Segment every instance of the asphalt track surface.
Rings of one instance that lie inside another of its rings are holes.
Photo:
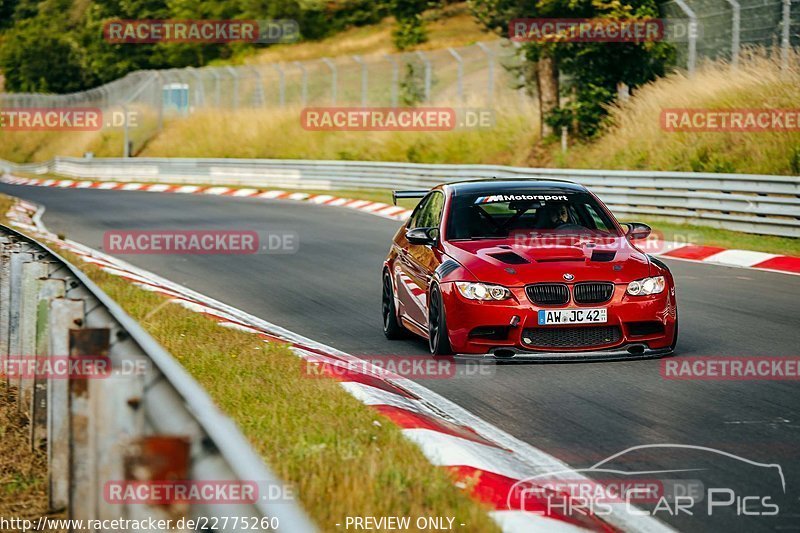
[[[682,531],[799,531],[800,519],[800,384],[796,381],[679,381],[662,379],[659,360],[613,362],[497,365],[479,375],[419,380],[423,384],[507,432],[579,468],[587,468],[609,456],[638,445],[677,444],[714,448],[757,463],[779,464],[787,483],[784,494],[777,470],[707,451],[670,448],[633,451],[606,467],[625,471],[698,469],[688,473],[640,474],[629,479],[698,479],[705,488],[732,489],[735,503],[708,511],[708,499],[694,501],[691,515],[674,516],[663,507],[654,515]],[[387,341],[382,335],[380,312],[380,266],[399,223],[352,210],[293,202],[208,196],[11,186],[2,184],[0,191],[46,205],[44,223],[53,231],[100,250],[105,230],[231,229],[297,233],[300,251],[286,255],[125,255],[123,259],[262,318],[355,355],[426,355],[424,340]],[[680,318],[680,338],[676,356],[800,356],[800,276],[666,260],[676,277]],[[770,512],[765,503],[778,503],[778,516],[747,517],[735,505],[751,495],[744,508],[749,512]],[[595,479],[612,479],[610,474],[594,473]],[[731,493],[717,493],[717,501],[729,498]]]

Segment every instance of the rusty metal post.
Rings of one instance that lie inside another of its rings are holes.
[[[52,355],[49,350],[50,322],[49,324],[50,303],[52,299],[65,296],[65,280],[42,278],[39,282],[38,305],[36,323],[36,356],[37,368],[43,368],[48,372],[47,358]],[[39,449],[47,442],[47,405],[48,399],[47,394],[48,390],[47,382],[54,377],[46,375],[35,375],[31,408],[30,438],[33,451]]]
[[[7,351],[8,357],[15,356],[19,356],[21,352],[20,341],[20,318],[22,290],[22,268],[25,263],[33,259],[33,254],[29,252],[16,251],[11,253],[9,264],[9,278],[8,283],[9,287],[8,326],[8,347]],[[16,381],[9,380],[9,386],[17,386]]]
[[[20,355],[26,366],[28,361],[36,355],[36,336],[38,301],[40,278],[47,276],[48,264],[35,260],[22,265],[22,281],[20,317],[19,327],[20,331]],[[33,375],[28,375],[27,368],[21,374],[17,380],[18,391],[17,398],[17,410],[24,416],[31,417],[30,407],[32,403],[34,382]]]
[[[47,422],[48,426],[47,452],[48,460],[48,511],[59,512],[69,508],[69,479],[70,463],[69,454],[70,450],[69,441],[70,436],[69,417],[69,382],[65,380],[48,380]],[[48,353],[54,356],[68,356],[70,352],[70,329],[81,327],[84,316],[84,300],[57,298],[51,301],[50,322],[50,343]]]
[[[85,520],[97,517],[96,509],[99,493],[103,490],[98,485],[96,471],[95,421],[91,412],[90,387],[90,380],[83,377],[70,379],[69,386],[70,464],[69,473],[69,517],[76,520]],[[70,329],[69,334],[69,356],[74,359],[87,356],[108,357],[111,331],[107,328],[87,328],[85,329]]]
[[[6,239],[0,248],[0,363],[5,369],[5,363],[8,357],[9,343],[10,294],[11,288],[11,260],[12,254],[19,251],[19,245],[14,243],[10,239]],[[7,383],[7,377],[3,379]]]

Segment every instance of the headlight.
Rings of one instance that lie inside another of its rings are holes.
[[[456,282],[455,284],[462,296],[468,299],[477,300],[504,300],[511,297],[511,293],[507,288],[497,285],[492,285],[480,283],[464,282]]]
[[[657,277],[652,277],[630,282],[627,288],[627,293],[634,296],[651,295],[661,293],[664,289],[666,284],[664,276],[659,276]]]

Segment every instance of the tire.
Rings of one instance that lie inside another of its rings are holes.
[[[429,348],[431,353],[435,356],[443,356],[452,355],[453,351],[449,341],[443,302],[438,286],[434,285],[431,290],[429,302],[428,323]]]
[[[383,285],[382,296],[382,309],[383,329],[385,337],[390,340],[400,339],[406,337],[407,331],[398,320],[395,304],[392,281],[388,271],[384,271],[382,285]]]

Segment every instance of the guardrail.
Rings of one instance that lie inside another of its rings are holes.
[[[148,333],[80,271],[44,245],[12,229],[0,225],[0,360],[9,372],[4,375],[7,384],[17,389],[16,409],[29,421],[31,445],[35,450],[47,446],[49,512],[66,511],[69,518],[79,520],[172,520],[172,529],[180,518],[217,518],[216,531],[243,531],[243,519],[260,525],[259,530],[310,531],[316,530],[293,500],[269,501],[266,489],[283,487],[228,417],[221,413],[198,383]],[[111,487],[158,486],[159,482],[175,482],[186,487],[242,486],[253,496],[236,501],[215,498],[189,501],[119,502]],[[65,362],[72,361],[72,370],[65,370]],[[34,360],[38,371],[28,370]]]
[[[567,179],[588,186],[618,214],[655,216],[751,233],[800,237],[800,177],[759,175],[675,172],[548,169],[485,165],[458,165],[344,161],[231,159],[125,158],[92,159],[60,157],[45,163],[17,165],[0,160],[0,170],[56,175],[81,179],[128,181],[306,189],[427,188],[443,182],[496,177]]]

